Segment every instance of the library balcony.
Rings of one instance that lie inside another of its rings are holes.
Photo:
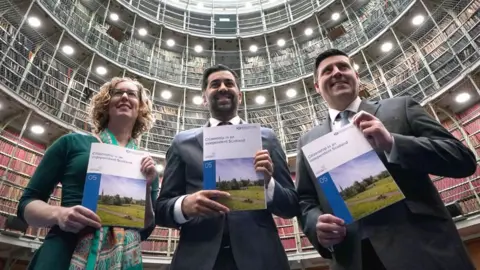
[[[37,248],[46,233],[47,228],[18,231],[2,225],[15,216],[18,199],[47,148],[57,137],[70,132],[90,132],[90,125],[87,121],[87,106],[91,97],[105,81],[114,76],[134,77],[148,89],[153,100],[156,120],[153,128],[141,138],[140,146],[152,154],[159,164],[163,164],[166,152],[173,138],[179,131],[200,127],[206,123],[209,113],[202,104],[200,82],[203,69],[211,65],[221,63],[234,68],[240,76],[243,100],[239,115],[248,122],[258,123],[275,131],[285,152],[294,178],[297,139],[325,118],[328,114],[325,102],[314,89],[313,66],[315,57],[326,48],[338,48],[347,51],[353,59],[361,81],[361,96],[368,99],[376,100],[399,96],[411,96],[422,105],[457,138],[475,152],[480,163],[480,0],[460,1],[395,0],[391,1],[283,1],[279,4],[261,1],[262,9],[252,12],[247,8],[230,8],[220,14],[220,0],[203,1],[159,1],[154,0],[118,1],[47,0],[25,1],[0,0],[0,143],[0,247],[9,242],[29,250]],[[472,177],[458,179],[430,176],[445,203],[457,207],[461,213],[455,217],[459,230],[467,241],[474,230],[480,231],[476,224],[480,210],[480,167]],[[275,217],[279,235],[294,268],[325,264],[302,233],[295,219],[287,220]],[[143,247],[147,266],[167,265],[178,243],[178,231],[158,227]],[[52,192],[50,204],[59,204],[61,197],[61,185]],[[219,14],[230,16],[230,24],[221,24]],[[252,7],[258,6],[260,1],[251,1]],[[203,2],[203,9],[196,8],[199,2]]]

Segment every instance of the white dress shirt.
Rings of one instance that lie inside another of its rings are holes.
[[[184,195],[177,199],[175,203],[174,208],[174,218],[177,223],[182,224],[186,223],[188,221],[183,214],[181,207],[183,201],[187,195]],[[267,202],[271,201],[273,198],[274,193],[275,181],[272,177],[268,184],[266,194],[266,198]],[[237,125],[241,123],[241,118],[238,116],[233,117],[229,122],[233,125]],[[211,127],[213,127],[217,126],[222,122],[218,120],[210,117],[209,122]]]
[[[331,122],[331,126],[332,130],[336,130],[340,129],[341,125],[341,121],[336,117],[342,112],[332,108],[328,108],[328,111]],[[361,103],[361,99],[357,96],[357,97],[345,110],[345,111],[349,111],[348,119],[351,124],[351,122],[353,117],[358,111]]]

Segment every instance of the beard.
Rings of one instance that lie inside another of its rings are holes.
[[[214,114],[235,114],[238,108],[239,101],[238,96],[236,92],[232,90],[227,90],[225,91],[216,91],[209,96],[210,111]]]

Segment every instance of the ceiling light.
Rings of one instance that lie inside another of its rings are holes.
[[[340,14],[336,12],[331,15],[331,19],[335,21],[339,19],[340,18]]]
[[[96,72],[100,75],[105,75],[107,72],[106,68],[102,66],[100,66],[96,68]]]
[[[74,49],[70,46],[68,45],[64,45],[62,49],[63,52],[68,55],[72,55],[74,53]]]
[[[171,47],[175,45],[175,41],[172,39],[168,39],[167,42],[166,42],[169,47]]]
[[[310,28],[305,29],[305,33],[304,31],[305,35],[310,36],[313,32],[314,31]]]
[[[193,99],[193,103],[197,105],[199,105],[203,103],[203,100],[201,96],[195,96]]]
[[[252,7],[252,4],[249,2],[248,1],[245,5],[247,9],[248,8]]]
[[[354,66],[354,68],[357,72],[359,68],[359,65],[355,63]]]
[[[119,16],[115,13],[111,13],[110,15],[110,19],[113,21],[117,21],[119,18]]]
[[[468,93],[461,93],[456,96],[455,101],[458,103],[463,103],[469,100],[470,98],[470,94]]]
[[[203,8],[204,7],[202,2],[198,2],[200,3],[197,3],[197,7],[199,8]]]
[[[172,97],[172,93],[170,91],[166,90],[164,90],[163,92],[162,90],[161,96],[162,98],[167,100],[171,98]]]
[[[292,89],[288,89],[286,93],[287,97],[292,98],[296,96],[297,95],[297,91],[295,89],[291,88]]]
[[[382,44],[381,49],[383,52],[387,52],[391,50],[393,47],[392,43],[390,42],[384,42],[386,43]]]
[[[163,172],[164,168],[165,167],[161,164],[157,164],[155,167],[157,172],[159,173]]]
[[[252,52],[256,52],[258,49],[259,48],[255,45],[251,45],[249,48],[250,51]]]
[[[145,36],[147,34],[147,30],[144,28],[140,28],[138,31],[141,36]]]
[[[196,45],[194,48],[195,52],[199,53],[203,51],[203,49],[201,45]]]
[[[42,126],[37,125],[33,125],[31,128],[31,132],[35,133],[36,134],[43,134],[45,130],[44,129]]]
[[[419,15],[415,16],[412,20],[412,24],[416,26],[417,26],[423,23],[424,21],[424,16],[422,15]]]
[[[36,28],[37,26],[38,28],[41,24],[41,21],[36,17],[29,17],[28,20],[29,25]]]
[[[277,45],[281,47],[283,47],[285,44],[286,43],[284,39],[280,39],[277,41]]]
[[[266,98],[264,96],[260,95],[256,97],[255,100],[257,104],[264,104],[266,100]]]

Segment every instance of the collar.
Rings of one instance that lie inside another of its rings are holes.
[[[359,108],[361,104],[361,100],[360,97],[357,96],[355,100],[347,106],[346,110],[350,111],[354,113],[357,113]],[[337,116],[341,111],[331,108],[328,108],[328,111],[331,122],[334,123]]]
[[[228,121],[233,125],[237,125],[241,123],[241,119],[238,115]],[[221,121],[218,120],[213,118],[210,118],[209,121],[211,127],[213,127],[218,126],[218,125]]]

